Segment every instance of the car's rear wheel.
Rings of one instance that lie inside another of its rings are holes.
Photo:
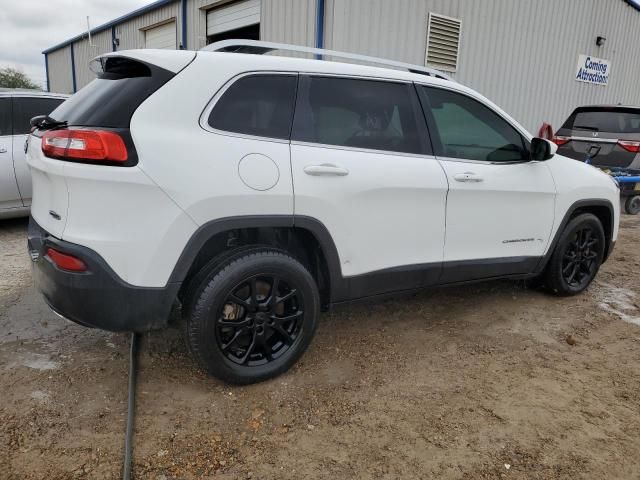
[[[626,199],[625,204],[625,210],[627,214],[634,215],[640,213],[640,195],[635,195]]]
[[[262,249],[238,254],[212,269],[194,289],[186,313],[186,336],[190,351],[198,363],[212,375],[230,383],[247,384],[262,381],[284,372],[297,361],[307,348],[316,330],[320,304],[318,290],[314,279],[301,263],[284,253],[274,250]]]
[[[604,257],[605,245],[605,237],[602,225],[598,218],[592,214],[581,214],[570,220],[562,233],[545,271],[545,284],[553,292],[560,295],[574,295],[586,289],[595,277]]]

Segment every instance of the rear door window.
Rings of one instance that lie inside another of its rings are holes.
[[[441,88],[420,86],[421,97],[427,110],[431,116],[433,123],[432,133],[438,137],[435,143],[436,154],[443,157],[492,162],[505,162],[524,161],[529,159],[528,148],[522,135],[504,119],[488,107],[466,95]]]
[[[13,97],[13,135],[21,135],[29,133],[30,129],[30,119],[39,115],[48,115],[60,105],[65,100],[56,98],[20,97]]]
[[[574,112],[565,123],[562,128],[573,130],[578,130],[601,132],[640,134],[640,112],[632,110],[628,110],[580,109]]]
[[[431,153],[427,138],[426,126],[422,117],[413,85],[387,81],[333,77],[308,76],[302,78],[292,139],[312,143],[358,148],[418,154]]]
[[[270,138],[289,139],[294,108],[297,82],[297,75],[260,74],[243,77],[234,82],[223,94],[215,105],[208,118],[208,123],[212,128],[229,132]]]

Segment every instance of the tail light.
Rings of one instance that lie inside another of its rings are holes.
[[[640,151],[640,142],[636,141],[634,141],[618,140],[618,145],[624,149],[629,152],[635,153],[639,153]]]
[[[117,133],[105,130],[81,130],[61,129],[46,131],[42,136],[42,150],[45,156],[63,160],[71,160],[93,162],[108,162],[123,163],[128,160],[128,152],[123,138]]]
[[[87,268],[86,264],[81,260],[71,255],[63,253],[59,251],[52,248],[48,248],[46,254],[53,262],[57,267],[63,270],[74,272],[85,272]]]
[[[562,136],[558,136],[556,135],[552,137],[552,141],[557,145],[560,146],[565,144],[571,141],[571,137]]]

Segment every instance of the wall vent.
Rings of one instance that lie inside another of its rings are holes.
[[[445,16],[430,13],[428,22],[426,56],[426,64],[440,70],[450,72],[455,72],[457,68],[460,41],[461,27],[461,20]]]

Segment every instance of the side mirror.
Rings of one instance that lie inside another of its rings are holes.
[[[534,161],[544,161],[550,159],[556,153],[558,148],[556,144],[548,140],[536,137],[531,140],[530,153],[530,159]]]

